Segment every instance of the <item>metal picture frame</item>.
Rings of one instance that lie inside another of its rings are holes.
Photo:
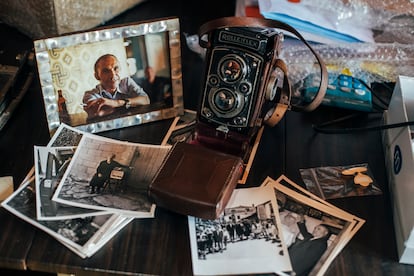
[[[184,113],[183,101],[180,30],[178,18],[162,18],[157,20],[139,22],[126,25],[119,25],[87,31],[40,39],[34,41],[34,48],[49,130],[52,134],[62,122],[83,131],[93,133],[116,129],[175,117]],[[116,55],[119,65],[121,78],[129,77],[139,84],[139,80],[143,79],[145,68],[149,66],[154,68],[157,76],[161,76],[168,80],[171,87],[168,100],[163,100],[132,108],[116,108],[116,112],[101,117],[89,118],[84,109],[83,97],[86,91],[91,90],[100,83],[95,76],[94,67],[95,63],[99,57],[106,54]]]

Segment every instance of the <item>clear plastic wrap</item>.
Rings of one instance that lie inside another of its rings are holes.
[[[145,0],[125,0],[121,1],[113,0],[102,1],[74,0],[33,0],[29,1],[19,0],[2,0],[0,3],[0,19],[6,23],[15,27],[27,35],[32,38],[37,38],[84,30],[91,28],[103,23],[139,3]]]
[[[329,199],[357,196],[378,195],[382,194],[381,190],[378,186],[367,163],[362,164],[360,164],[345,166],[332,166],[300,169],[300,172],[307,189],[314,194],[324,199]],[[362,185],[360,179],[366,180],[370,180],[366,182],[362,181]]]
[[[333,15],[336,20],[335,25],[346,24],[350,24],[359,25],[364,27],[368,27],[372,29],[381,29],[384,23],[389,22],[393,17],[405,14],[408,15],[414,15],[414,6],[413,1],[405,0],[346,0],[348,1],[340,0],[301,0],[300,4],[313,7],[317,7],[321,14],[322,13],[329,14],[331,19]]]
[[[344,43],[340,44],[316,44],[312,46],[323,59],[328,69],[328,73],[339,74],[346,71],[354,77],[363,80],[368,84],[374,83],[395,82],[398,76],[403,75],[409,76],[413,74],[414,70],[414,44],[388,43]],[[294,87],[300,87],[300,84],[308,75],[319,72],[315,57],[304,44],[299,42],[286,40],[283,46],[280,56],[286,63],[288,67],[289,79]],[[186,35],[186,42],[189,49],[197,53],[204,59],[205,50],[199,46],[197,35]],[[300,92],[296,91],[293,93],[297,94]]]
[[[387,0],[383,1],[375,0],[304,0],[296,2],[287,0],[258,0],[258,8],[260,12],[264,17],[283,21],[295,27],[304,34],[307,39],[325,43],[336,40],[352,42],[358,41],[365,42],[394,42],[410,44],[414,41],[414,32],[412,31],[414,22],[414,2],[407,0]]]
[[[395,82],[399,75],[411,75],[414,71],[414,44],[386,43],[344,43],[340,45],[324,44],[314,45],[313,47],[321,56],[327,66],[329,73],[339,73],[345,69],[351,73],[356,78],[363,79],[366,83],[379,82]],[[292,82],[296,83],[303,79],[308,75],[316,71],[315,64],[315,60],[312,53],[304,46],[297,44],[293,45],[287,44],[281,52],[281,58],[287,63],[289,70],[289,76]]]

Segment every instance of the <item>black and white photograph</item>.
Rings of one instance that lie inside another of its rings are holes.
[[[193,266],[194,275],[216,275],[258,273],[275,273],[279,275],[284,275],[291,270],[291,266],[288,253],[280,235],[280,227],[277,222],[278,211],[272,200],[272,188],[263,187],[235,189],[229,202],[222,215],[217,220],[206,220],[188,216]]]
[[[335,214],[352,222],[351,226],[348,232],[335,247],[334,251],[332,253],[329,257],[330,259],[334,259],[360,229],[365,223],[365,220],[361,218],[349,213],[342,209],[341,209],[327,201],[310,192],[306,189],[294,182],[284,175],[280,175],[276,180],[274,180],[268,176],[262,185],[273,185],[277,183],[304,196],[321,203],[325,205],[331,209]],[[330,265],[326,263],[325,265]]]
[[[174,117],[183,113],[179,22],[177,18],[170,18],[142,22],[114,27],[58,36],[34,41],[36,57],[50,132],[56,129],[61,122],[88,132],[99,132]]]
[[[19,188],[1,204],[5,209],[27,222],[44,231],[56,239],[65,246],[81,257],[86,258],[91,256],[95,253],[108,241],[133,219],[115,214],[111,214],[94,216],[86,216],[82,218],[71,219],[50,221],[39,221],[36,216],[35,177],[29,177],[27,182],[21,183]]]
[[[163,139],[160,145],[173,145],[178,142],[185,142],[191,140],[194,133],[196,121],[196,111],[185,109],[183,116],[177,116],[174,120],[166,134]]]
[[[265,186],[274,187],[281,225],[281,236],[288,249],[288,253],[291,261],[293,272],[297,275],[322,275],[326,270],[334,258],[352,237],[356,222],[351,214],[339,211],[319,201],[312,199],[308,196],[294,191],[275,181]]]
[[[148,187],[169,150],[172,146],[162,146],[132,143],[113,140],[90,134],[83,136],[69,165],[52,198],[54,201],[78,207],[122,213],[122,214],[141,218],[154,216],[155,206],[148,196]]]
[[[278,183],[298,193],[317,201],[327,206],[339,214],[342,213],[343,216],[347,217],[351,216],[355,222],[350,233],[351,238],[362,226],[365,222],[365,220],[349,213],[344,210],[339,208],[331,203],[319,197],[301,186],[294,182],[284,175],[282,174],[275,180],[269,177],[266,178],[262,185],[271,185],[275,183]]]
[[[49,147],[67,147],[72,146],[74,147],[78,145],[84,133],[84,132],[81,131],[62,122],[53,134],[50,140],[47,145]]]
[[[36,197],[36,202],[37,220],[56,220],[77,218],[82,217],[110,213],[107,211],[99,211],[94,209],[90,209],[75,207],[71,205],[63,204],[53,201],[52,197],[66,170],[67,169],[77,147],[48,147],[34,146]]]

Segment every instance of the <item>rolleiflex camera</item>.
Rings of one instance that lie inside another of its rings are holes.
[[[289,103],[290,95],[275,92],[282,89],[283,77],[283,72],[276,72],[272,80],[267,80],[269,77],[272,60],[278,56],[283,38],[281,33],[270,29],[229,27],[215,30],[211,34],[211,41],[212,45],[207,54],[207,67],[203,94],[200,107],[198,111],[198,123],[195,134],[195,138],[199,143],[222,152],[233,154],[245,159],[249,153],[249,149],[258,129],[266,118],[267,113],[273,110],[265,110],[271,103],[282,101],[287,107]]]
[[[224,209],[244,170],[244,165],[250,157],[252,145],[260,128],[265,124],[274,126],[281,120],[287,110],[312,111],[322,102],[327,86],[327,73],[325,65],[318,55],[294,28],[282,22],[264,19],[244,17],[226,17],[211,21],[201,26],[199,31],[200,45],[206,48],[206,56],[203,89],[197,115],[197,120],[192,138],[188,141],[175,144],[149,188],[149,193],[157,205],[179,213],[209,219],[216,219]],[[321,81],[319,90],[312,101],[303,106],[291,106],[291,90],[287,74],[287,67],[279,57],[284,35],[276,29],[282,29],[294,34],[305,43],[315,56],[321,68]]]

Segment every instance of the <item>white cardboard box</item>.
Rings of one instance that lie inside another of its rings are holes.
[[[410,264],[414,264],[414,171],[413,144],[412,133],[414,133],[414,126],[403,126],[405,127],[392,128],[384,131],[383,135],[385,152],[385,158],[387,169],[389,186],[394,218],[394,225],[399,259],[400,263]],[[385,113],[385,124],[392,124],[410,121],[414,121],[414,77],[403,76],[399,76],[387,111]]]

